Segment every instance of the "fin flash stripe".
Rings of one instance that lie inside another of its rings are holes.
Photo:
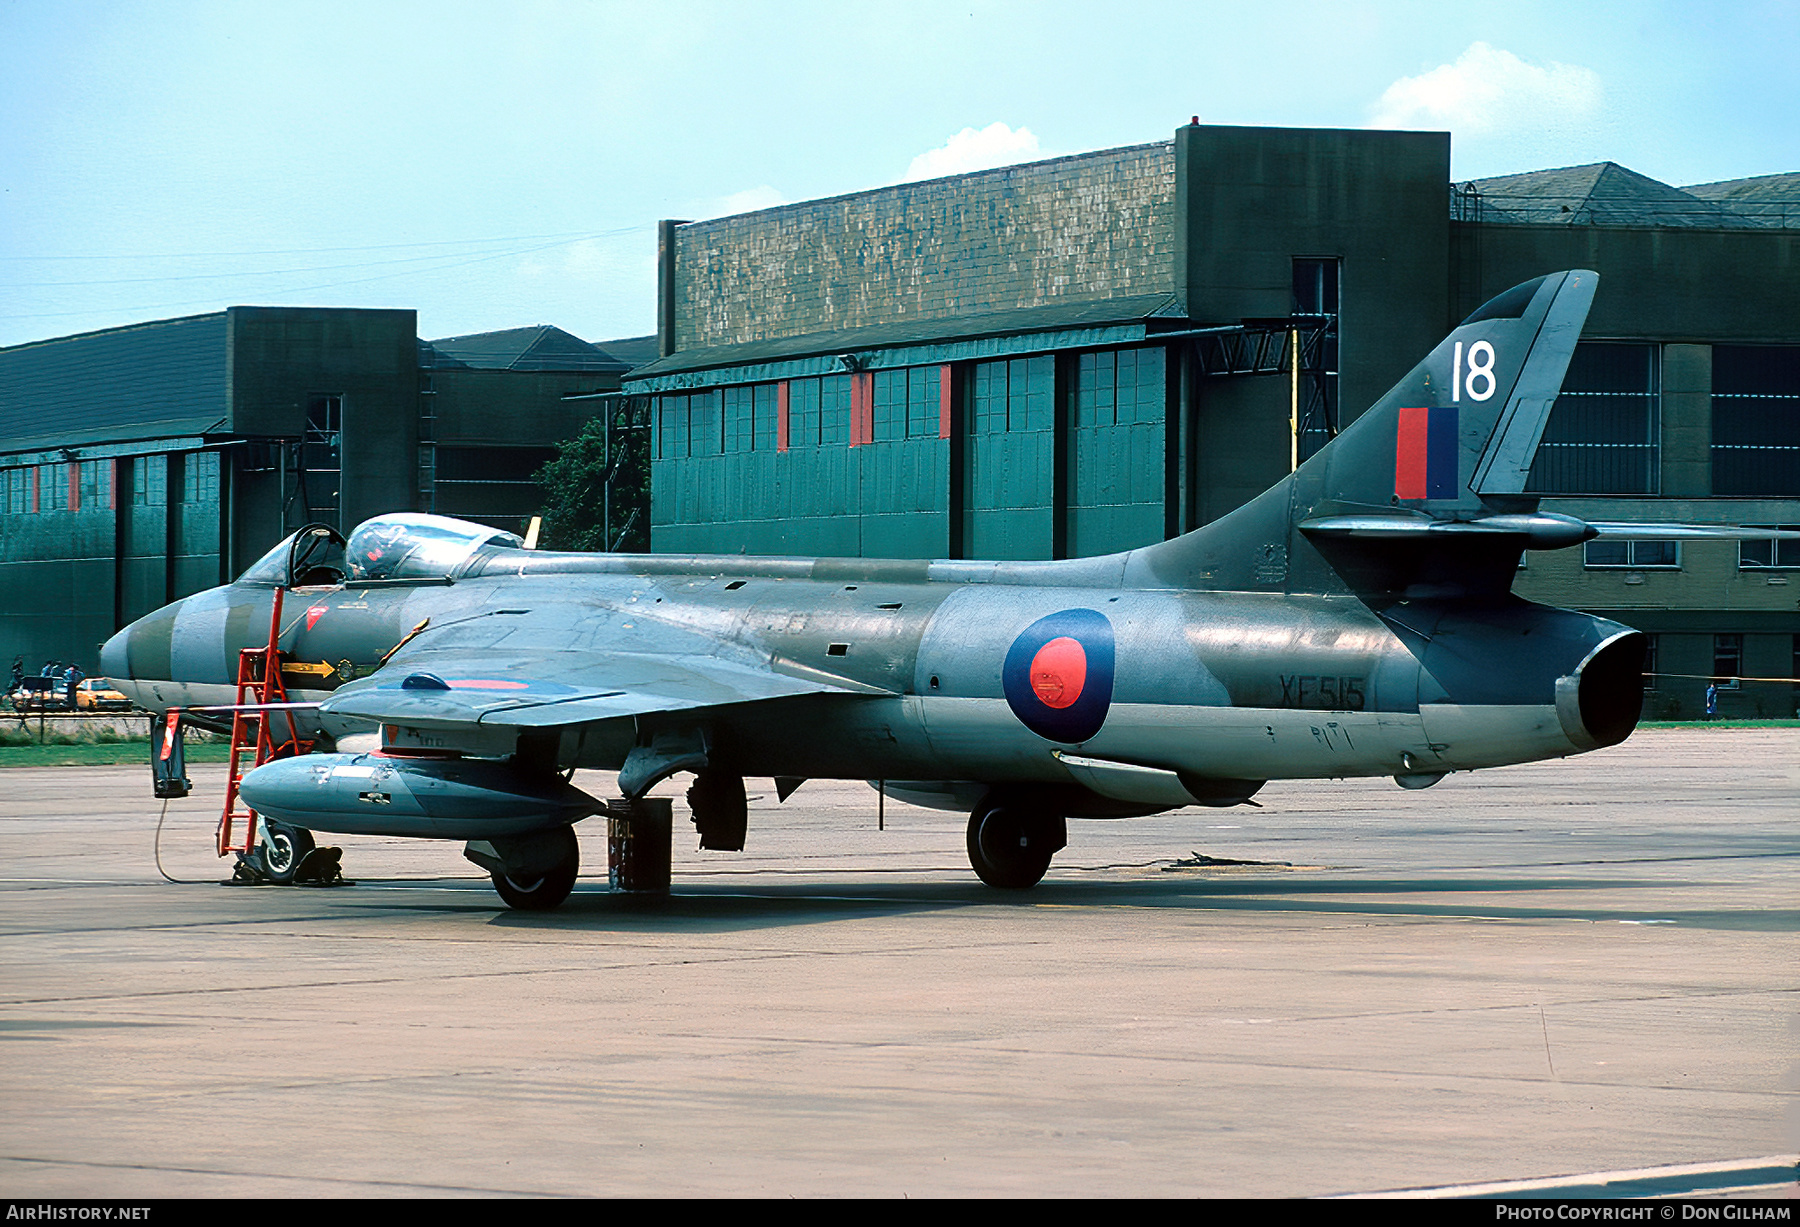
[[[1395,497],[1406,500],[1456,498],[1459,486],[1458,409],[1453,407],[1400,408],[1396,438],[1395,471]]]

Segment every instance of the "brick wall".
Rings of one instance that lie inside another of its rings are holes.
[[[1174,157],[1170,142],[1086,154],[884,189],[681,226],[676,231],[674,316],[677,350],[867,326],[1174,290]]]

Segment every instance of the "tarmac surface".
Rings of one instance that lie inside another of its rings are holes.
[[[603,828],[580,826],[585,873],[568,905],[548,916],[508,912],[456,845],[340,836],[352,888],[224,888],[211,845],[224,769],[194,766],[195,795],[169,807],[156,871],[157,803],[143,768],[0,770],[0,1196],[21,1197],[540,1195],[1344,1195],[1432,1189],[1555,1196],[1743,1188],[1789,1196],[1800,1138],[1799,729],[1642,731],[1622,747],[1571,760],[1454,776],[1420,793],[1382,781],[1271,783],[1250,807],[1114,822],[1078,822],[1045,883],[1017,896],[983,888],[966,865],[961,818],[888,801],[882,830],[866,786],[814,781],[781,805],[755,780],[747,853],[699,853],[678,804],[674,897],[658,906],[607,891]],[[1195,852],[1262,865],[1180,867]],[[576,782],[603,796],[610,780],[586,772]]]

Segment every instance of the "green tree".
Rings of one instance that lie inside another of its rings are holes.
[[[544,465],[533,478],[544,492],[540,545],[553,550],[647,552],[649,547],[650,487],[648,398],[623,396],[602,402],[605,407],[573,438],[558,444],[558,456]]]

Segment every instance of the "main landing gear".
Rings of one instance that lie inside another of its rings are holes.
[[[579,843],[571,826],[558,826],[526,835],[469,842],[464,856],[489,871],[496,892],[510,908],[525,911],[549,911],[559,906],[570,894],[579,872]]]
[[[984,884],[1001,889],[1026,889],[1036,884],[1044,876],[1055,853],[1067,844],[1066,822],[1063,816],[1025,803],[990,797],[977,806],[971,815],[967,830],[967,847],[971,865]]]

